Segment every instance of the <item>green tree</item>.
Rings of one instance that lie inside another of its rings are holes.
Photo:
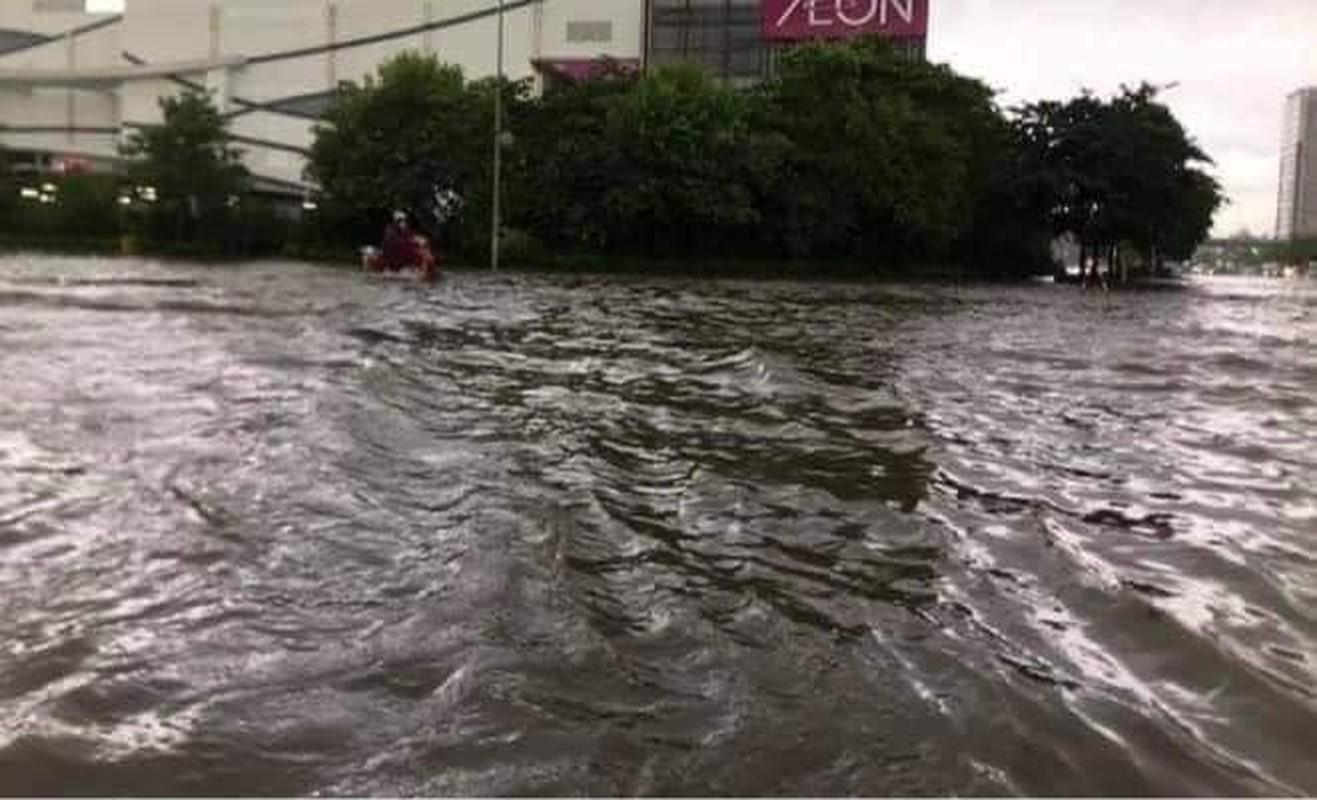
[[[357,235],[378,236],[378,230],[364,228],[395,208],[407,209],[424,228],[450,221],[458,229],[463,212],[476,201],[491,162],[492,96],[486,88],[468,86],[459,67],[442,64],[433,57],[406,52],[381,66],[377,76],[369,76],[360,84],[343,84],[321,123],[316,127],[308,174],[324,191],[328,214],[348,222]],[[516,89],[505,89],[515,98]]]
[[[1160,223],[1144,243],[1148,248],[1147,265],[1156,271],[1162,271],[1162,260],[1189,261],[1202,244],[1209,238],[1215,215],[1224,203],[1221,187],[1218,181],[1200,169],[1188,168],[1176,175],[1169,203],[1163,207]]]
[[[616,96],[609,106],[604,128],[615,150],[618,169],[601,198],[610,239],[626,250],[657,255],[684,255],[727,252],[725,237],[733,238],[760,220],[742,163],[750,132],[745,97],[714,82],[693,66],[673,66],[656,70],[637,81],[631,91]]]
[[[1046,273],[1052,269],[1051,245],[1054,238],[1046,207],[1031,189],[1031,179],[1023,155],[1004,120],[999,120],[1000,124],[984,131],[983,137],[976,145],[971,191],[972,197],[968,220],[954,246],[953,256],[956,262],[979,277],[999,279]]]
[[[61,236],[74,239],[103,239],[117,236],[120,228],[117,201],[119,194],[118,180],[113,175],[95,174],[70,174],[57,181],[58,193],[58,203],[52,207],[55,228]]]
[[[1280,259],[1286,263],[1305,266],[1317,260],[1317,238],[1311,238],[1297,239],[1283,243],[1278,247]]]
[[[1056,236],[1072,235],[1080,242],[1084,260],[1101,235],[1102,219],[1111,194],[1102,136],[1102,102],[1086,92],[1068,102],[1044,101],[1017,109],[1013,129],[1019,167],[1018,184],[1027,204],[1044,214]]]
[[[1014,124],[1030,195],[1046,212],[1057,235],[1072,234],[1080,243],[1085,259],[1105,260],[1113,274],[1128,277],[1129,253],[1137,254],[1146,270],[1159,270],[1165,258],[1187,259],[1207,237],[1214,215],[1223,201],[1218,183],[1202,168],[1211,162],[1165,105],[1157,101],[1157,89],[1147,84],[1126,89],[1105,103],[1087,92],[1067,102],[1042,102],[1019,108]]]
[[[14,180],[8,156],[4,147],[0,144],[0,230],[12,229],[17,201],[18,186]]]
[[[762,90],[756,129],[775,133],[790,145],[767,200],[771,225],[785,251],[802,256],[841,256],[877,264],[938,261],[949,257],[957,243],[972,240],[978,197],[995,178],[995,163],[1005,156],[1008,139],[990,89],[947,68],[902,56],[881,40],[869,39],[846,45],[816,44],[796,48],[784,56],[777,75]]]
[[[760,221],[753,170],[754,132],[750,124],[751,98],[717,83],[692,66],[661,67],[641,77],[619,68],[599,79],[553,89],[530,106],[521,136],[527,201],[518,206],[518,220],[542,241],[566,250],[666,257],[697,255],[748,255],[756,252]]]
[[[475,144],[468,157],[469,172],[464,183],[454,191],[457,203],[452,205],[449,244],[472,258],[486,261],[489,255],[493,176],[492,140],[496,92],[500,93],[504,111],[501,178],[502,214],[505,229],[516,222],[518,207],[544,201],[526,190],[526,167],[538,156],[524,145],[523,140],[527,127],[530,86],[528,81],[497,80],[490,78],[467,83],[470,110],[467,129]]]
[[[637,74],[616,71],[599,79],[557,86],[527,106],[524,122],[517,129],[517,152],[525,179],[521,190],[513,194],[512,220],[529,231],[541,242],[556,249],[572,252],[605,253],[621,248],[614,235],[617,223],[608,212],[605,199],[630,168],[607,126],[610,110],[620,97],[634,91]]]
[[[1129,89],[1108,102],[1086,93],[1065,102],[1042,102],[1004,116],[990,87],[948,69],[901,55],[879,39],[842,44],[806,44],[784,53],[773,78],[749,91],[731,89],[691,67],[658,68],[641,76],[617,69],[602,79],[559,87],[532,101],[524,84],[465,81],[459,69],[413,53],[394,59],[361,84],[344,86],[317,132],[309,173],[325,190],[324,218],[353,235],[371,237],[382,214],[395,206],[411,210],[423,225],[442,223],[468,255],[482,251],[488,239],[493,98],[500,92],[512,138],[505,151],[506,220],[558,251],[654,257],[699,256],[795,257],[831,269],[842,262],[880,269],[895,265],[944,273],[946,267],[984,277],[1014,277],[1050,267],[1048,246],[1055,235],[1074,234],[1087,251],[1115,264],[1129,264],[1121,253],[1136,254],[1149,266],[1188,256],[1203,238],[1221,201],[1219,186],[1203,169],[1209,162],[1149,86]]]
[[[178,96],[162,98],[159,102],[163,115],[163,124],[136,130],[120,150],[129,159],[128,178],[140,199],[156,198],[147,219],[152,235],[181,242],[190,242],[209,237],[219,245],[230,228],[234,200],[245,190],[248,174],[241,162],[241,154],[230,144],[225,120],[207,93],[188,91]]]

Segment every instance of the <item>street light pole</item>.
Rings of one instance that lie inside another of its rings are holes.
[[[498,271],[500,264],[502,209],[502,180],[503,99],[502,94],[502,87],[504,76],[504,48],[505,30],[504,0],[498,0],[497,31],[497,81],[495,86],[493,176],[492,201],[491,258],[491,271]]]

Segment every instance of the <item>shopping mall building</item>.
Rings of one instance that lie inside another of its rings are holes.
[[[244,150],[249,167],[269,189],[294,193],[309,189],[303,173],[313,126],[339,82],[360,79],[395,54],[413,49],[462,66],[470,77],[495,74],[499,0],[128,0],[122,13],[89,13],[81,0],[1,0],[0,5],[0,143],[30,169],[57,170],[112,164],[124,131],[159,123],[158,98],[190,87],[210,90],[230,122],[231,138]],[[642,67],[673,62],[696,62],[720,79],[740,86],[770,75],[780,50],[800,41],[874,34],[887,36],[912,53],[923,54],[930,0],[502,0],[506,74],[531,79],[540,89],[558,80],[587,78],[609,60]]]

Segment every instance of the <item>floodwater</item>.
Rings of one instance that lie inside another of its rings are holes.
[[[1103,295],[1062,287],[943,288],[461,274],[430,288],[285,263],[223,268],[127,261],[0,259],[0,794],[25,794],[1266,794],[1317,793],[1317,283],[1211,279],[1174,291]]]

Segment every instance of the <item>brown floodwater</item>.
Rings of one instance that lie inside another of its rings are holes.
[[[0,794],[757,794],[1317,794],[1317,283],[1199,279],[1182,290],[1107,295],[1057,287],[967,288],[458,274],[435,288],[377,281],[355,274],[275,262],[223,268],[142,261],[0,258]]]

